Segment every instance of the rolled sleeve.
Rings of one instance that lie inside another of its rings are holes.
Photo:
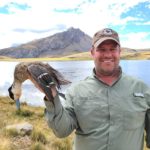
[[[76,120],[73,116],[70,108],[69,107],[65,108],[61,103],[60,99],[58,95],[56,95],[54,99],[54,104],[50,101],[44,101],[45,103],[46,108],[45,110],[45,114],[46,120],[48,124],[49,127],[52,128],[52,129],[54,133],[57,137],[65,137],[69,135],[76,127],[77,123],[76,124]]]

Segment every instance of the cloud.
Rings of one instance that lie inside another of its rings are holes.
[[[150,25],[150,21],[146,21],[148,22],[137,22],[136,25]]]
[[[118,31],[126,28],[129,23],[132,22],[138,23],[141,18],[136,17],[128,15],[124,17],[121,16],[140,3],[149,2],[148,0],[136,0],[132,1],[126,0],[127,1],[121,0],[106,0],[102,3],[101,1],[97,0],[78,0],[74,1],[66,0],[46,0],[42,1],[32,0],[2,0],[0,4],[0,8],[7,6],[9,14],[0,14],[1,22],[0,35],[0,39],[2,42],[1,48],[7,47],[17,43],[24,43],[36,39],[52,35],[54,33],[63,31],[72,26],[72,27],[79,28],[86,33],[91,36],[98,30],[105,27],[112,27],[118,30]]]
[[[146,37],[150,36],[150,33],[144,32],[134,33],[136,32],[130,32],[132,33],[124,34],[121,36],[120,35],[121,43],[122,47],[125,47],[138,49],[142,48],[140,49],[144,48],[142,49],[146,48],[150,48],[149,45],[149,41]]]

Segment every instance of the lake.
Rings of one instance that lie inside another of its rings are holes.
[[[94,65],[93,61],[51,61],[53,62],[48,62],[52,67],[58,70],[63,74],[65,78],[73,82],[71,83],[77,82],[83,79],[89,75],[91,75]],[[120,64],[123,70],[123,72],[126,72],[127,74],[135,76],[143,80],[149,85],[150,85],[150,61],[148,60],[122,60]],[[1,77],[0,86],[0,95],[5,96],[9,95],[8,94],[7,90],[10,85],[12,84],[13,80],[13,74],[15,66],[18,62],[5,62],[1,61],[0,64],[0,79]],[[22,92],[21,101],[24,102],[28,103],[29,105],[36,106],[44,106],[43,100],[44,94],[43,94],[36,89],[32,83],[28,80],[24,82],[22,90],[24,90]],[[61,92],[65,92],[68,87],[69,86],[63,86]]]

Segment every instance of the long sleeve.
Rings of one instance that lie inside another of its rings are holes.
[[[150,109],[148,109],[146,113],[145,124],[146,138],[145,137],[146,143],[146,145],[149,149],[150,147]]]
[[[57,94],[54,100],[54,104],[49,101],[45,101],[46,108],[45,110],[45,114],[47,122],[50,128],[52,128],[53,131],[56,136],[62,138],[60,137],[65,137],[69,135],[76,127],[77,129],[77,122],[73,109],[73,105],[71,101],[71,97],[69,96],[67,96],[67,99],[68,101],[65,108],[61,103],[60,99],[58,95]]]
[[[145,121],[145,132],[146,134],[145,139],[147,148],[150,148],[150,89],[146,84],[143,89],[145,89],[143,91],[145,92],[145,96],[147,101],[148,107],[147,112],[146,110]]]

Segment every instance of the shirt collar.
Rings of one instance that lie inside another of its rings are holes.
[[[93,74],[94,78],[95,78],[101,82],[107,85],[109,84],[106,83],[101,79],[97,77],[96,72],[94,67],[93,70]],[[119,73],[118,78],[114,81],[112,85],[113,85],[121,78],[122,74],[122,69],[119,65]]]

